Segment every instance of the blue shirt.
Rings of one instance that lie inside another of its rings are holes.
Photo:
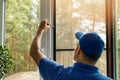
[[[79,63],[77,62],[72,65],[74,66],[65,67],[62,65],[61,65],[54,61],[50,60],[46,58],[42,58],[44,59],[41,59],[39,63],[39,67],[40,73],[44,80],[112,80],[112,79],[106,76],[101,74],[96,66],[89,65],[87,64]]]

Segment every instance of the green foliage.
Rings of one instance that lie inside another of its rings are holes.
[[[4,76],[6,75],[4,74],[10,73],[8,72],[12,69],[13,65],[12,57],[7,47],[5,46],[0,46],[0,79]]]
[[[34,70],[36,69],[35,65],[36,66],[32,60],[29,55],[29,51],[30,45],[37,28],[37,26],[39,22],[40,16],[39,17],[40,13],[40,3],[38,2],[37,4],[32,1],[34,0],[7,0],[6,3],[7,1],[6,10],[6,35],[5,33],[6,39],[5,44],[8,46],[11,52],[14,59],[14,63],[15,63],[14,65],[13,72],[10,72],[12,73],[10,74],[19,72],[24,71]]]

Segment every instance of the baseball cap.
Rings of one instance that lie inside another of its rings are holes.
[[[85,34],[81,32],[77,32],[75,35],[76,37],[79,41],[80,48],[82,49],[83,53],[91,59],[95,61],[98,60],[102,53],[104,49],[104,42],[100,36],[95,32],[90,32]]]

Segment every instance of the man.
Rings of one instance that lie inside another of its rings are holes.
[[[73,66],[65,67],[54,61],[50,60],[40,51],[41,49],[41,43],[42,35],[46,29],[50,28],[50,24],[49,24],[48,20],[46,20],[41,22],[39,28],[33,41],[31,46],[30,53],[31,56],[34,60],[38,66],[40,71],[40,73],[44,80],[112,80],[112,79],[108,77],[101,74],[98,69],[95,65],[96,64],[104,49],[104,43],[100,36],[97,33],[93,32],[85,34],[81,33],[82,32],[77,32],[75,35],[78,40],[79,40],[79,44],[78,44],[76,49],[75,51],[74,60],[77,62],[72,65]]]

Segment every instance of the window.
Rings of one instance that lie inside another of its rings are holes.
[[[74,49],[76,45],[77,41],[74,35],[77,31],[85,32],[91,32],[93,31],[98,33],[103,39],[106,44],[106,26],[105,5],[105,0],[56,0],[56,57],[57,55],[56,59],[58,62],[67,66],[67,65],[71,65],[74,61],[72,61],[74,53]],[[106,74],[106,50],[104,50],[104,52],[102,56],[97,64],[97,66],[99,66],[102,73]]]
[[[9,48],[14,59],[14,68],[11,72],[6,79],[11,80],[12,77],[16,79],[15,77],[18,76],[23,78],[26,80],[32,79],[39,80],[39,75],[37,66],[36,65],[31,58],[29,54],[30,45],[32,40],[35,35],[37,28],[38,30],[38,25],[40,21],[48,18],[52,25],[53,23],[53,9],[52,11],[53,4],[53,0],[18,0],[10,1],[12,0],[7,0],[6,15],[6,32],[5,36],[6,40],[5,43]],[[53,30],[51,27],[51,29],[43,34],[42,43],[42,50],[44,54],[45,52],[47,56],[51,59],[53,59],[53,44],[52,46],[53,40]],[[42,80],[42,78],[40,78],[40,80]],[[22,76],[25,75],[24,77]],[[35,76],[32,76],[33,75]]]
[[[37,25],[39,24],[40,16],[40,1],[38,0],[7,0],[6,3],[7,3],[6,8],[6,27],[5,32],[6,30],[5,37],[5,43],[9,48],[14,60],[14,67],[13,71],[10,72],[9,76],[16,76],[13,74],[19,75],[19,78],[22,74],[26,75],[35,74],[35,76],[32,76],[32,78],[36,78],[36,74],[37,75],[39,75],[37,71],[38,70],[36,65],[31,58],[29,54],[30,45],[33,38],[35,34],[37,27],[38,29]]]
[[[4,27],[5,19],[4,21],[5,11],[5,1],[7,2],[6,9],[6,19],[5,40],[5,44],[9,47],[14,58],[14,69],[8,76],[8,77],[15,74],[19,73],[30,72],[35,72],[35,75],[37,74],[37,76],[32,76],[36,79],[40,77],[39,76],[38,72],[36,73],[37,69],[38,70],[35,64],[31,58],[29,56],[29,50],[30,44],[32,40],[40,20],[49,19],[49,20],[53,26],[56,26],[56,28],[52,28],[48,31],[43,34],[42,47],[42,51],[51,59],[53,59],[53,57],[60,63],[66,66],[70,65],[74,63],[73,59],[75,44],[76,46],[77,41],[74,35],[76,31],[86,32],[84,33],[94,31],[100,34],[105,42],[106,44],[103,54],[99,61],[97,65],[98,66],[100,67],[100,71],[105,74],[113,74],[113,71],[111,67],[114,64],[110,61],[113,60],[112,55],[111,56],[112,52],[111,50],[115,47],[107,47],[109,46],[113,46],[111,45],[112,41],[111,40],[113,36],[110,30],[112,30],[111,26],[112,22],[111,18],[112,14],[106,9],[110,7],[111,6],[107,6],[104,4],[111,4],[113,0],[11,0],[0,0],[0,44],[4,44]],[[116,80],[120,80],[120,75],[119,68],[120,70],[120,65],[119,58],[120,60],[119,49],[119,20],[120,16],[119,15],[120,7],[119,5],[120,1],[119,0],[115,0],[115,8],[116,14],[115,18],[116,22],[115,21],[116,30],[115,34],[116,34],[115,38],[116,44],[116,66],[116,71],[114,72],[118,75],[114,75],[117,77]],[[106,19],[106,14],[110,17]],[[107,52],[111,52],[109,56],[108,53],[106,57]],[[54,1],[55,3],[57,5],[54,5]],[[107,46],[107,43],[111,43],[109,44]],[[108,38],[106,39],[107,34]],[[111,22],[108,21],[111,20]],[[108,26],[105,25],[107,24]]]

